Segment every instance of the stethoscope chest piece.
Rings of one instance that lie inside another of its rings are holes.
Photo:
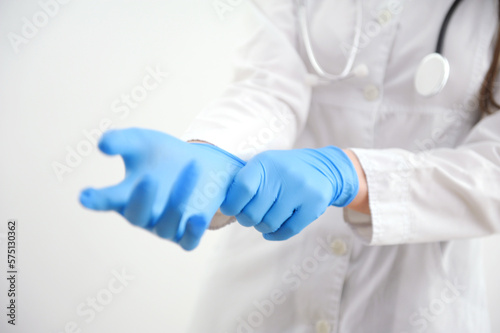
[[[420,63],[417,70],[414,81],[415,89],[421,96],[430,97],[439,93],[444,87],[448,81],[450,70],[450,66],[448,60],[439,53],[432,53],[425,57]]]

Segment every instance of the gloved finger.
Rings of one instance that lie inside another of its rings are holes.
[[[128,156],[133,155],[141,151],[141,146],[142,140],[140,134],[138,130],[133,128],[128,129],[111,130],[104,133],[101,138],[98,145],[99,149],[104,153],[108,155],[117,155]]]
[[[280,205],[283,203],[278,201],[278,199],[276,199],[268,210],[261,219],[255,226],[256,230],[262,233],[268,233],[276,231],[282,223],[277,220],[264,220],[265,217],[272,208],[276,205]]]
[[[235,216],[239,223],[244,226],[249,227],[259,225],[264,217],[268,211],[273,205],[277,197],[273,190],[270,186],[261,186],[254,197],[250,201],[243,209],[240,213]]]
[[[256,225],[261,222],[260,221],[253,218],[252,217],[252,213],[251,211],[247,211],[236,215],[236,219],[240,225],[247,227],[251,227]]]
[[[123,216],[134,225],[141,227],[145,227],[149,225],[152,217],[152,209],[155,201],[158,188],[158,184],[150,175],[146,175],[137,185],[133,191],[127,204],[123,211]]]
[[[87,208],[100,211],[114,210],[120,213],[128,200],[132,186],[130,183],[131,179],[126,179],[117,185],[116,185],[100,189],[88,188],[82,191],[79,198],[82,205]]]
[[[154,226],[154,230],[158,236],[177,242],[183,235],[187,216],[186,212],[188,201],[194,189],[199,177],[199,172],[195,163],[191,162],[182,170],[173,186],[164,210],[158,219],[156,225]]]
[[[235,216],[239,214],[255,195],[257,193],[263,177],[263,171],[261,166],[251,160],[236,175],[226,194],[226,197],[220,208],[222,213],[229,216]]]
[[[280,191],[275,201],[264,216],[259,224],[255,226],[255,229],[262,233],[271,233],[277,230],[291,217],[294,212],[295,207],[293,193],[284,193]]]
[[[206,219],[201,216],[194,216],[189,219],[187,224],[185,230],[184,234],[180,240],[179,243],[184,250],[190,251],[197,247],[200,241],[203,234],[208,226]]]
[[[262,234],[266,240],[275,241],[285,240],[288,239],[302,231],[308,224],[314,220],[310,215],[312,214],[305,209],[299,209],[294,212],[291,217],[282,224],[279,229],[274,232],[270,233]]]

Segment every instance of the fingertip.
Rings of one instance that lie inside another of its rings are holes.
[[[226,197],[220,207],[220,210],[222,214],[229,216],[235,216],[241,212],[239,211],[237,211],[236,207],[229,202],[228,203],[227,196]]]
[[[187,232],[192,236],[196,238],[200,238],[204,233],[208,226],[206,219],[200,216],[193,216],[189,221],[187,227]]]
[[[128,129],[118,129],[110,130],[104,133],[101,137],[98,144],[98,148],[104,153],[111,156],[120,154],[121,155],[128,155],[132,153],[136,152],[139,146],[139,142],[144,139],[137,130],[138,129],[130,128]]]
[[[220,207],[222,213],[228,216],[236,216],[240,214],[248,203],[253,197],[256,193],[251,193],[248,191],[240,190],[241,184],[233,183],[228,189],[226,193],[226,197]]]
[[[117,131],[115,130],[112,130],[105,132],[102,136],[98,144],[98,147],[100,151],[108,155],[113,155],[117,154],[113,146],[113,140],[115,139]]]
[[[185,232],[179,243],[184,250],[188,251],[192,251],[198,246],[203,235],[208,226],[206,219],[200,216],[195,216],[190,218],[186,226]]]
[[[122,207],[118,203],[118,199],[110,197],[110,189],[97,189],[89,188],[82,191],[80,195],[80,203],[86,208],[99,211],[118,210]]]
[[[263,234],[262,234],[264,239],[265,239],[269,241],[273,241],[275,240],[272,234],[270,233],[265,233]]]
[[[271,233],[276,231],[276,229],[272,229],[272,227],[267,224],[263,222],[261,222],[254,226],[254,227],[256,230],[264,234]]]
[[[222,213],[229,216],[235,216],[241,213],[247,205],[257,194],[259,190],[263,176],[260,167],[257,167],[253,164],[249,163],[239,171],[234,178],[226,193],[226,197],[223,202],[220,208]]]
[[[239,224],[245,227],[252,227],[256,225],[257,223],[258,222],[254,221],[249,217],[245,214],[241,213],[236,215],[235,216]]]
[[[85,207],[89,209],[95,209],[94,201],[95,195],[95,190],[91,188],[88,188],[81,191],[79,198],[80,203]]]
[[[194,250],[199,245],[197,244],[195,245],[181,245],[182,248],[186,251],[190,252]]]
[[[277,231],[275,232],[263,234],[264,239],[268,240],[269,241],[283,241],[288,239],[292,236],[281,232]]]

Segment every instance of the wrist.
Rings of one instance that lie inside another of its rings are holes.
[[[191,143],[198,143],[207,144],[214,145],[211,143],[206,141],[200,140],[190,140],[186,142]]]
[[[357,171],[350,158],[345,151],[335,146],[327,146],[316,150],[323,156],[324,163],[329,166],[330,174],[328,177],[333,185],[333,195],[330,204],[337,207],[347,207],[356,197],[359,190],[359,184]]]
[[[226,160],[230,161],[229,162],[228,168],[233,168],[231,167],[236,166],[240,168],[244,166],[246,163],[245,161],[221,148],[217,146],[207,142],[201,141],[195,140],[197,141],[188,141],[190,144],[198,146],[205,151],[210,151],[214,153],[219,157],[224,156]]]
[[[358,179],[359,187],[356,197],[352,200],[350,204],[345,207],[365,214],[370,214],[369,199],[368,186],[367,182],[366,175],[360,162],[355,153],[349,149],[345,149],[344,152],[348,157],[351,161],[356,171]]]

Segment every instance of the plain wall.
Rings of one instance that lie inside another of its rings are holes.
[[[105,186],[118,182],[123,176],[123,167],[119,158],[106,157],[98,152],[85,133],[93,133],[103,124],[111,124],[115,129],[134,126],[158,129],[179,136],[203,106],[221,93],[231,76],[231,54],[244,35],[241,17],[247,12],[245,3],[238,5],[222,19],[212,6],[213,1],[124,1],[72,1],[59,7],[42,27],[19,45],[17,52],[9,39],[15,34],[22,36],[24,18],[32,22],[34,16],[43,21],[39,2],[35,0],[0,2],[0,106],[2,114],[0,122],[0,248],[5,254],[7,219],[18,219],[18,326],[8,326],[2,309],[0,332],[63,332],[74,323],[85,332],[183,332],[188,322],[197,319],[192,316],[207,259],[220,234],[209,231],[198,249],[188,253],[173,244],[133,227],[114,213],[97,213],[83,209],[77,201],[80,190],[88,186]],[[167,78],[128,114],[114,112],[113,105],[140,84],[150,68],[169,73]],[[499,265],[495,262],[500,249],[499,236],[487,238],[485,263],[492,312],[500,311]],[[86,304],[94,297],[107,295],[116,274],[123,271],[131,277],[103,308],[91,315]],[[65,164],[70,150],[86,152],[79,161],[73,158],[73,168],[59,180],[53,168],[54,162]],[[5,255],[0,253],[0,304],[6,304]],[[495,332],[500,331],[500,317],[493,316]]]

